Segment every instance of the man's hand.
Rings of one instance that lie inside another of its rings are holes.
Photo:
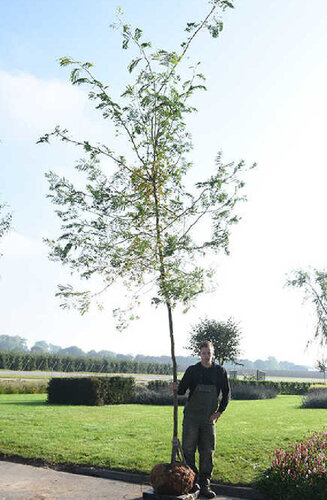
[[[210,417],[209,420],[212,423],[216,423],[219,418],[220,418],[222,413],[218,411],[218,412],[213,413]]]
[[[173,382],[171,385],[171,389],[174,391],[176,390],[177,392],[178,388],[178,384],[177,382]]]

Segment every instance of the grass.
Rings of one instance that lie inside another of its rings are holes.
[[[52,463],[79,464],[101,466],[118,469],[149,472],[155,463],[169,460],[172,429],[172,408],[137,405],[123,405],[99,407],[47,405],[45,395],[0,395],[0,452],[10,455],[14,454],[27,458],[39,458]],[[273,400],[243,401],[232,401],[217,426],[217,445],[213,478],[217,481],[228,484],[250,484],[254,479],[258,470],[269,467],[269,454],[277,447],[283,447],[290,441],[301,438],[310,431],[322,429],[326,421],[326,410],[300,408],[301,396],[279,396]],[[180,423],[182,419],[182,409],[180,409]]]

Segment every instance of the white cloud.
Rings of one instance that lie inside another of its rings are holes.
[[[101,117],[92,108],[88,100],[87,94],[82,88],[74,87],[68,82],[64,82],[57,80],[42,80],[30,74],[21,72],[12,74],[0,70],[0,113],[2,117],[2,130],[0,127],[0,135],[4,143],[8,140],[34,141],[41,135],[52,130],[58,124],[78,134],[87,134],[88,138],[96,134],[101,136]]]
[[[23,257],[42,256],[46,255],[47,250],[44,244],[41,239],[37,239],[28,237],[21,234],[13,231],[4,237],[1,242],[1,251],[5,256],[6,258],[15,257]]]

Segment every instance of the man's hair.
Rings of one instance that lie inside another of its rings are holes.
[[[212,342],[210,341],[205,341],[201,342],[199,350],[201,351],[202,348],[209,348],[211,351],[213,355],[214,353],[214,347]]]

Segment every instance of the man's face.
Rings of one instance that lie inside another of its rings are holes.
[[[213,354],[210,348],[206,347],[202,347],[200,351],[201,363],[202,365],[206,367],[210,367],[212,363],[213,355]]]

